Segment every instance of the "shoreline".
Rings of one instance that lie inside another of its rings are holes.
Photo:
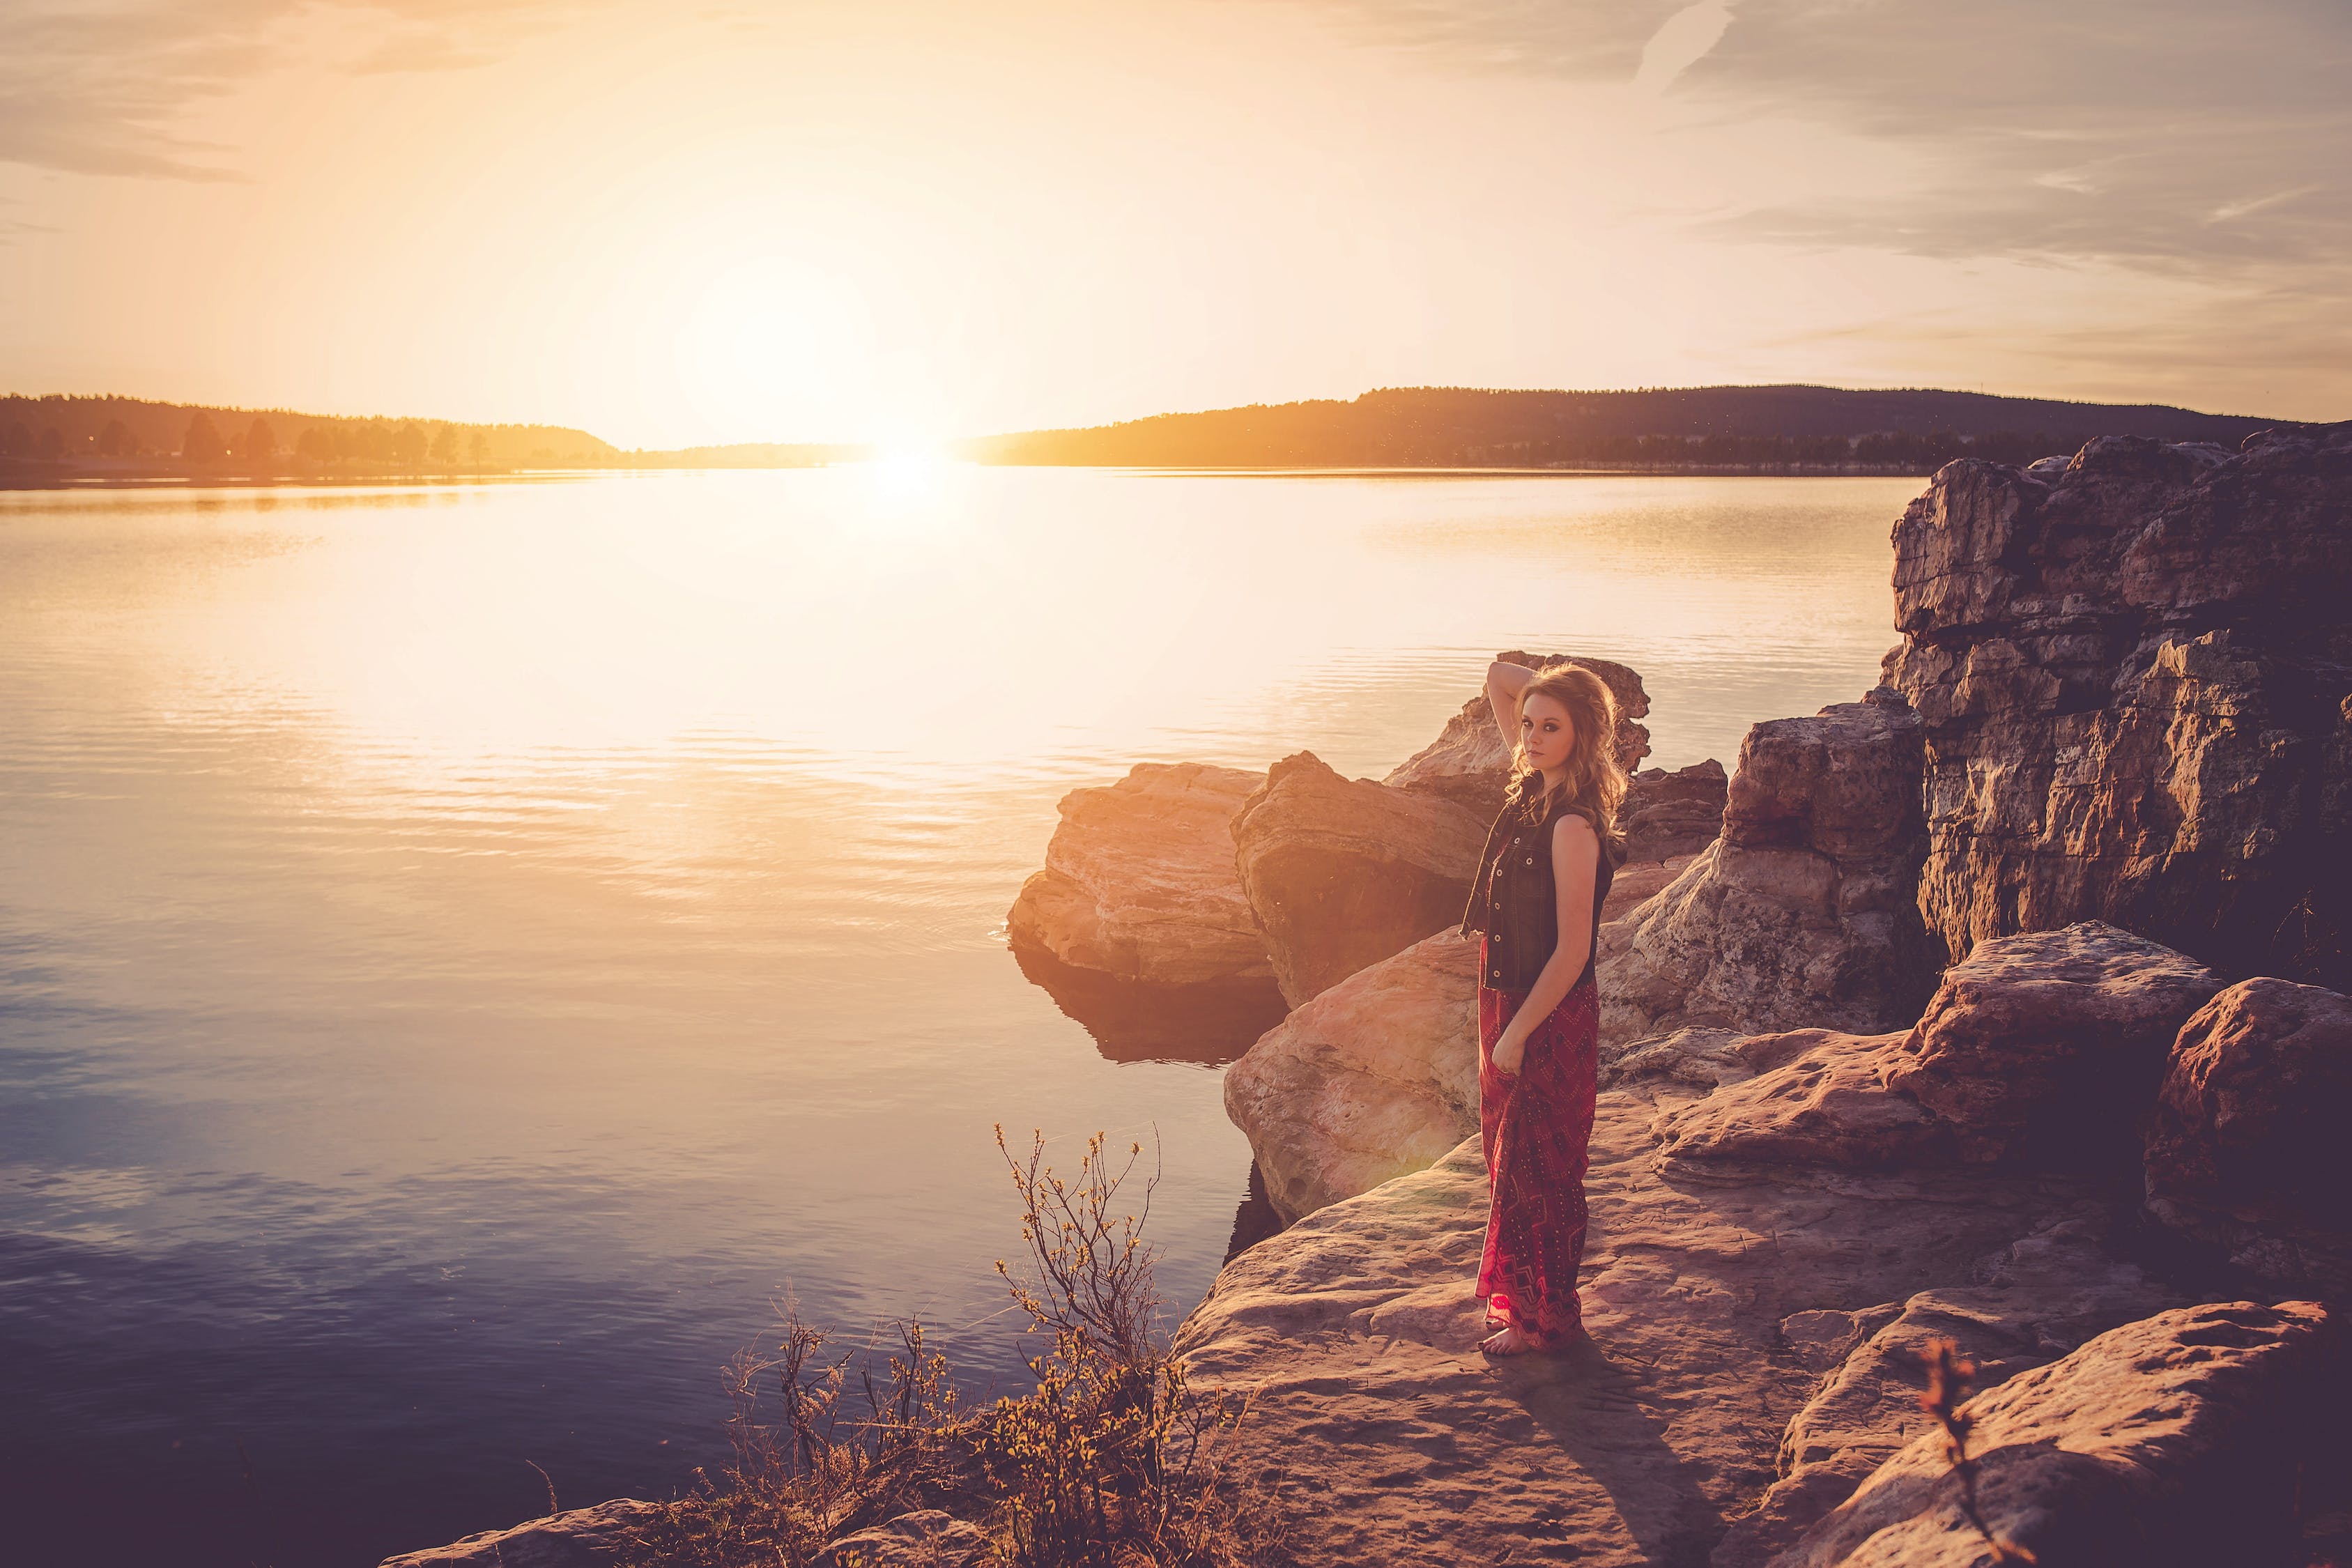
[[[488,483],[548,481],[624,474],[798,471],[868,466],[875,458],[835,463],[777,464],[663,464],[618,463],[425,473],[230,475],[194,469],[115,473],[71,468],[63,472],[28,473],[0,465],[0,492],[397,488],[432,489]],[[978,468],[1055,469],[1170,478],[1364,479],[1465,479],[1695,478],[1874,479],[1932,477],[1935,468],[1915,466],[1559,465],[1544,467],[1171,466],[986,462],[950,458],[947,463]]]

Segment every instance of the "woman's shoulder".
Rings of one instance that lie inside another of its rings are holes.
[[[1575,803],[1561,803],[1556,809],[1551,826],[1552,842],[1556,847],[1570,840],[1572,836],[1589,836],[1599,843],[1602,858],[1613,867],[1622,857],[1622,841],[1614,842],[1601,831],[1599,816],[1593,808]]]
[[[1571,803],[1561,803],[1553,810],[1550,829],[1553,841],[1557,843],[1578,835],[1599,836],[1599,824],[1596,815],[1588,807]]]

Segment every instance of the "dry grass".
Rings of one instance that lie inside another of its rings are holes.
[[[1982,1517],[1977,1491],[1977,1470],[1966,1447],[1974,1420],[1962,1405],[1971,1392],[1977,1371],[1976,1363],[1961,1356],[1956,1341],[1939,1338],[1928,1341],[1921,1354],[1928,1385],[1920,1397],[1921,1406],[1938,1422],[1945,1435],[1947,1461],[1961,1484],[1961,1506],[1966,1518],[1990,1547],[1994,1563],[2032,1565],[2039,1561],[2032,1552],[1995,1533]]]
[[[1042,1346],[1028,1361],[1035,1390],[976,1407],[958,1401],[944,1358],[929,1349],[919,1323],[897,1324],[883,1343],[843,1347],[786,1302],[774,1353],[740,1356],[729,1367],[730,1463],[635,1534],[629,1561],[637,1568],[805,1568],[839,1537],[918,1509],[938,1509],[986,1531],[992,1563],[1013,1568],[1281,1568],[1292,1561],[1271,1484],[1242,1470],[1230,1438],[1249,1413],[1246,1400],[1193,1391],[1171,1352],[1143,1231],[1157,1175],[1143,1183],[1134,1212],[1123,1212],[1141,1148],[1132,1144],[1116,1169],[1098,1134],[1066,1181],[1045,1163],[1042,1136],[1022,1160],[1009,1149],[997,1131],[1021,1207],[1025,1265],[997,1265]]]

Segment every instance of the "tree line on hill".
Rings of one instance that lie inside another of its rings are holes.
[[[123,397],[0,397],[0,462],[88,470],[95,474],[213,471],[268,477],[320,473],[390,474],[448,473],[537,466],[602,465],[621,457],[614,447],[593,436],[566,427],[309,415],[154,403]]]
[[[1928,472],[1957,457],[1970,455],[2017,463],[2074,449],[2097,436],[2135,435],[2236,445],[2254,431],[2284,422],[2155,405],[2097,405],[1929,390],[1861,391],[1802,385],[1564,392],[1433,388],[1383,389],[1357,397],[1159,416],[1103,426],[1025,432],[961,442],[960,454],[982,462],[1181,468],[1623,468],[1639,469]]]

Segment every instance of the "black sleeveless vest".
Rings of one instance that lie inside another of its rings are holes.
[[[1496,990],[1530,989],[1558,945],[1558,889],[1551,858],[1552,830],[1562,815],[1591,816],[1580,807],[1557,801],[1538,822],[1518,803],[1507,801],[1490,829],[1460,930],[1465,936],[1482,931],[1486,936],[1480,986]],[[1570,990],[1595,977],[1600,915],[1613,879],[1615,861],[1605,842],[1596,868],[1593,899],[1593,940],[1586,965]]]

